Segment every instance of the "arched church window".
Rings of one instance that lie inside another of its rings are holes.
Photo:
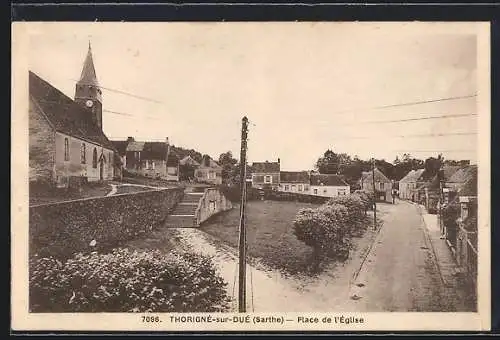
[[[70,160],[69,153],[69,140],[70,139],[66,138],[64,140],[64,159],[65,161],[69,161]]]
[[[98,157],[97,156],[97,150],[94,146],[93,155],[93,164],[92,162],[93,168],[97,168]]]

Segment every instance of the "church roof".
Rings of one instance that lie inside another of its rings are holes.
[[[36,103],[38,107],[57,131],[85,140],[98,144],[115,151],[115,148],[102,131],[92,120],[92,112],[77,103],[46,81],[41,78],[33,72],[29,71],[29,90],[30,98]]]
[[[92,85],[97,87],[99,86],[93,61],[92,51],[91,49],[90,42],[87,55],[85,59],[83,67],[80,78],[78,82],[79,83],[87,85]]]

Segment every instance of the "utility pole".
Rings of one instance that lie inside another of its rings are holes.
[[[240,314],[246,312],[246,239],[245,216],[246,192],[246,158],[247,144],[248,120],[246,116],[242,120],[241,148],[240,155],[240,186],[241,191],[240,214],[239,237],[239,292],[238,296],[239,310]]]
[[[373,205],[374,209],[374,214],[373,229],[376,230],[377,228],[376,219],[377,221],[376,214],[377,210],[376,203],[377,196],[376,194],[375,175],[375,160],[376,159],[372,158],[372,181],[373,189],[374,201]]]

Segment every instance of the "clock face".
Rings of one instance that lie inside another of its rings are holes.
[[[93,101],[91,100],[87,100],[86,102],[86,106],[90,108],[91,107],[93,106]]]

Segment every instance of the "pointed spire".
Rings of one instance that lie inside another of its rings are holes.
[[[91,45],[90,40],[89,41],[88,52],[85,60],[84,63],[81,75],[79,80],[78,83],[81,83],[85,85],[90,85],[99,86],[93,61]]]

